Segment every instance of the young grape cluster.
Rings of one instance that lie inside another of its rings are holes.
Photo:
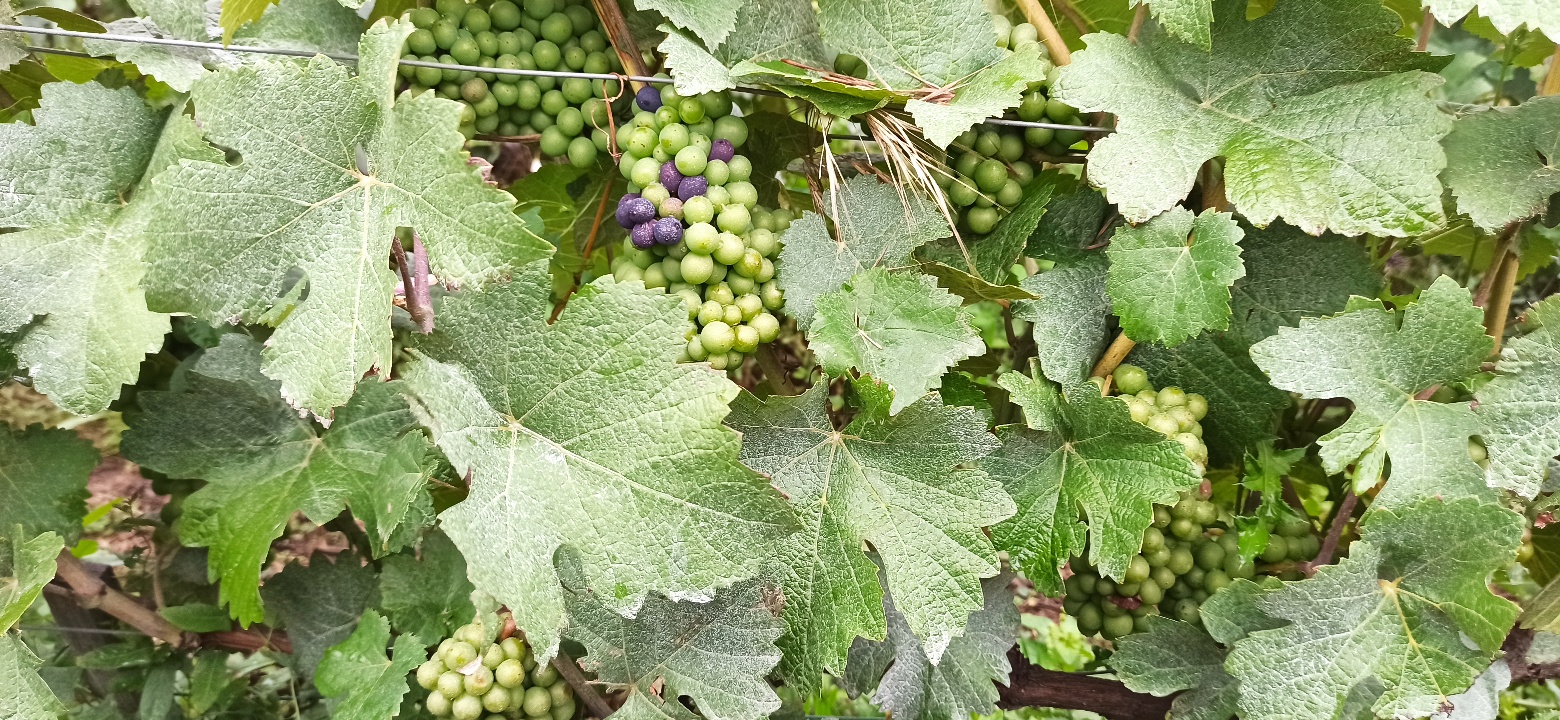
[[[1211,489],[1206,482],[1199,489],[1183,493],[1174,506],[1155,506],[1153,524],[1144,532],[1140,552],[1132,557],[1119,583],[1101,575],[1087,562],[1088,550],[1069,562],[1074,574],[1065,581],[1064,610],[1076,617],[1081,632],[1115,639],[1146,628],[1146,617],[1161,614],[1189,623],[1200,622],[1200,604],[1235,580],[1268,572],[1289,580],[1299,577],[1292,563],[1314,559],[1321,545],[1309,522],[1296,515],[1285,516],[1273,530],[1267,545],[1257,558],[1265,567],[1241,559],[1238,534],[1232,520],[1210,499]],[[1207,450],[1202,441],[1201,421],[1207,412],[1206,399],[1173,386],[1154,390],[1142,368],[1122,364],[1112,376],[1121,400],[1127,404],[1134,420],[1181,443],[1188,458],[1201,470],[1207,462]]]
[[[774,278],[780,235],[794,219],[786,210],[770,211],[758,206],[758,192],[750,181],[752,162],[735,151],[747,141],[747,124],[732,112],[731,98],[721,92],[681,98],[670,85],[658,91],[647,86],[635,96],[640,112],[618,132],[618,144],[624,150],[619,167],[632,184],[617,206],[616,220],[631,233],[611,270],[618,281],[640,280],[649,288],[660,288],[683,299],[693,322],[682,362],[708,361],[716,370],[739,368],[745,355],[778,336],[784,297]]]
[[[572,688],[561,680],[555,667],[549,663],[538,663],[524,641],[518,636],[490,642],[482,625],[474,622],[458,629],[453,636],[442,641],[434,655],[416,670],[416,680],[428,692],[425,707],[433,716],[461,720],[477,720],[485,715],[491,720],[526,718],[530,720],[571,720],[577,711]]]
[[[432,7],[418,7],[406,15],[416,28],[406,40],[402,59],[516,70],[567,70],[600,73],[617,72],[621,66],[587,0],[436,0]],[[589,165],[608,148],[608,98],[618,95],[617,80],[535,77],[402,65],[398,70],[415,94],[432,89],[440,96],[464,103],[461,130],[468,138],[480,133],[513,136],[540,134],[540,150],[545,156],[566,157],[572,164]]]
[[[952,206],[958,210],[960,230],[977,236],[987,234],[1023,198],[1023,190],[1040,170],[1040,161],[1029,154],[1029,148],[1037,148],[1052,156],[1064,154],[1069,146],[1084,138],[1082,131],[985,125],[968,131],[955,140],[948,149],[949,169],[938,177]],[[1059,101],[1047,98],[1044,80],[1031,83],[1019,108],[1019,117],[1025,120],[1077,124],[1083,123],[1074,109]]]

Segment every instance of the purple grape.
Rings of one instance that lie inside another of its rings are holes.
[[[712,145],[709,154],[709,160],[719,160],[723,162],[730,162],[735,154],[734,147],[730,141],[725,139],[718,139]]]
[[[704,195],[708,189],[708,180],[702,176],[686,177],[680,185],[677,191],[677,196],[679,200],[686,202],[694,197]]]
[[[647,85],[639,90],[636,95],[636,101],[641,110],[648,112],[654,112],[662,106],[662,101],[660,92],[655,88]]]
[[[674,245],[682,239],[683,227],[681,221],[673,217],[667,217],[654,222],[653,235],[654,241],[662,245]]]
[[[674,162],[669,161],[662,164],[660,172],[659,179],[661,184],[672,194],[677,194],[684,177],[677,169]]]
[[[647,249],[655,245],[655,222],[643,222],[634,226],[631,231],[631,242],[636,248],[643,249]]]
[[[652,202],[636,195],[631,199],[625,199],[619,209],[620,217],[627,220],[625,227],[631,227],[654,220],[656,216],[656,207]]]
[[[615,211],[616,221],[625,229],[630,228],[636,223],[632,220],[630,215],[631,201],[639,199],[641,196],[637,193],[629,193],[622,196]]]

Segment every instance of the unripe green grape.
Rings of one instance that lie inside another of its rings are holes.
[[[1165,567],[1178,576],[1187,574],[1194,568],[1195,560],[1193,553],[1185,547],[1176,547],[1171,552],[1171,556]]]
[[[625,146],[627,151],[639,157],[648,156],[656,146],[659,137],[652,127],[640,126],[632,129]]]
[[[1201,537],[1203,530],[1203,526],[1192,519],[1179,519],[1172,522],[1170,529],[1173,536],[1183,541],[1191,542]]]
[[[1127,570],[1124,573],[1122,578],[1125,583],[1140,583],[1149,577],[1151,572],[1151,568],[1147,560],[1140,555],[1135,555],[1130,559]]]
[[[755,250],[763,257],[771,258],[779,251],[779,241],[776,235],[769,230],[761,228],[755,228],[748,233],[745,240],[749,247]],[[767,212],[763,215],[767,219]],[[758,217],[754,217],[755,222]]]
[[[596,19],[593,13],[584,5],[566,4],[561,10],[571,20],[572,28],[571,35],[580,35],[594,28],[596,24]]]
[[[1261,552],[1259,556],[1264,562],[1273,563],[1281,562],[1288,558],[1289,551],[1289,547],[1287,539],[1280,535],[1270,535],[1266,548]]]
[[[472,78],[461,85],[461,97],[470,103],[475,104],[487,97],[488,93],[487,83],[479,78]]]
[[[1173,610],[1173,616],[1180,621],[1188,623],[1197,623],[1200,619],[1200,604],[1195,600],[1191,598],[1187,598],[1177,602]]]
[[[525,110],[534,110],[539,106],[542,94],[538,85],[534,82],[530,80],[523,80],[517,84],[519,92],[515,105],[518,108]]]
[[[700,339],[706,349],[713,355],[730,351],[735,341],[735,332],[730,325],[722,321],[718,320],[705,325],[700,332]]]
[[[768,312],[759,312],[749,323],[758,333],[760,343],[766,343],[774,341],[778,336],[780,325],[779,320]]]
[[[1315,558],[1320,548],[1320,541],[1315,535],[1306,535],[1298,538],[1288,540],[1288,558],[1295,561],[1309,561]]]
[[[1108,578],[1101,577],[1096,580],[1094,590],[1094,594],[1102,596],[1107,596],[1116,593],[1116,583]]]
[[[755,351],[760,341],[757,330],[745,324],[735,326],[733,348],[734,351],[745,353]]]
[[[1118,617],[1130,615],[1129,611],[1113,602],[1109,601],[1107,593],[1107,597],[1096,601],[1100,608],[1102,615],[1106,618]]]
[[[675,107],[668,105],[664,105],[654,112],[656,123],[655,125],[658,130],[673,124],[680,124]]]
[[[1083,606],[1077,614],[1077,623],[1080,631],[1086,636],[1094,635],[1099,632],[1104,619],[1101,612],[1096,604],[1091,603]]]
[[[1079,612],[1086,603],[1086,598],[1069,592],[1063,599],[1062,604],[1064,612],[1069,615],[1076,617]]]
[[[692,361],[697,362],[706,360],[709,356],[697,335],[688,342],[684,351]]]
[[[463,641],[456,641],[444,652],[445,664],[448,669],[454,671],[459,670],[477,658],[476,649],[470,643]]]
[[[512,32],[499,32],[497,35],[499,44],[498,49],[499,56],[508,55],[517,57],[524,51],[529,58],[529,49],[534,43],[534,39],[527,45],[523,40],[523,35]],[[535,69],[533,68],[515,68],[519,69]]]
[[[741,321],[746,322],[750,321],[757,317],[763,310],[761,299],[756,294],[749,293],[739,295],[734,302],[741,312]]]
[[[751,226],[751,217],[746,207],[742,204],[733,202],[725,205],[718,214],[716,220],[716,225],[723,231],[735,234],[745,233]],[[732,262],[726,264],[736,264]]]
[[[759,291],[760,298],[762,299],[766,309],[772,311],[777,311],[784,306],[784,294],[775,281],[771,280],[762,284]]]
[[[707,157],[712,147],[712,143],[707,133],[703,132],[703,125],[709,123],[708,118],[704,121],[690,126],[690,135],[689,146],[697,148]]]
[[[438,685],[439,680],[445,669],[442,663],[437,659],[431,659],[419,665],[416,675],[416,679],[419,686],[426,690],[434,690]]]
[[[423,29],[429,28],[441,18],[437,9],[430,7],[422,7],[413,9],[408,15],[415,28]]]
[[[538,108],[532,111],[528,119],[529,123],[535,131],[539,133],[547,128],[552,127],[555,123],[554,118]]]
[[[643,281],[647,289],[653,289],[664,288],[669,284],[662,270],[662,266],[658,263],[651,266],[643,271]]]
[[[717,353],[709,355],[707,361],[712,369],[719,370],[728,370],[729,358],[729,353]]]
[[[474,39],[469,37],[458,37],[449,49],[449,53],[457,63],[464,65],[471,65],[476,63],[481,56],[480,49]]]
[[[498,685],[508,688],[518,687],[525,682],[525,670],[520,660],[511,656],[506,652],[506,659],[495,669],[494,678]]]
[[[703,301],[699,294],[692,286],[685,282],[681,282],[669,287],[669,291],[676,295],[683,300],[689,320],[694,320],[697,316],[702,307]]]
[[[947,190],[949,201],[959,207],[967,207],[975,203],[978,197],[978,191],[973,180],[961,174],[950,183]]]
[[[684,232],[683,241],[690,252],[702,255],[708,255],[714,252],[720,243],[720,235],[718,230],[706,220],[692,223]],[[707,199],[694,198],[684,205],[684,220],[693,221],[695,209],[701,217],[705,212],[704,208],[709,205]],[[696,204],[699,199],[704,202]],[[689,282],[703,282],[690,280]]]
[[[496,686],[485,694],[481,696],[481,702],[484,709],[490,713],[501,713],[506,711],[510,707],[511,694],[510,689]]]
[[[1133,631],[1134,625],[1134,620],[1132,616],[1128,615],[1107,618],[1103,621],[1101,634],[1107,639],[1114,640],[1129,634]]]
[[[666,151],[658,145],[652,150],[651,157],[655,159],[658,164],[663,164],[674,160],[674,155]]]
[[[431,29],[419,29],[412,32],[408,37],[406,42],[408,50],[417,55],[428,55],[436,52],[439,48]]]
[[[1148,428],[1165,436],[1170,437],[1180,432],[1180,426],[1173,418],[1163,413],[1151,416],[1146,424]]]
[[[473,104],[473,108],[479,118],[490,116],[495,114],[499,107],[496,99],[489,94],[480,101]]]
[[[520,91],[517,85],[505,82],[499,82],[488,89],[493,95],[498,104],[502,107],[514,107],[519,98]]]
[[[752,169],[751,161],[745,155],[737,155],[727,162],[729,174],[729,178],[728,182],[738,182],[750,180]]]
[[[667,150],[675,153],[674,162],[679,172],[685,176],[693,176],[705,173],[708,167],[707,151],[703,150],[696,146],[688,145],[686,129],[682,125],[674,125],[668,127],[684,128],[681,132],[681,144],[674,150]],[[668,147],[663,128],[662,145],[663,150]]]
[[[490,670],[497,667],[504,661],[505,657],[503,650],[498,644],[489,644],[483,652],[482,657],[483,666]]]
[[[454,699],[451,705],[451,716],[457,720],[478,720],[483,712],[482,702],[479,696],[466,695],[461,697]]]
[[[491,114],[478,117],[473,126],[476,132],[483,134],[491,134],[496,130],[500,122],[499,116],[495,114]]]
[[[729,166],[725,161],[717,160],[707,160],[704,169],[702,173],[707,180],[711,188],[719,187],[725,185],[730,179]]]
[[[740,275],[751,278],[755,276],[762,268],[764,257],[752,248],[748,248],[737,263],[733,264],[733,269]]]
[[[689,134],[688,128],[684,125],[674,122],[661,127],[658,138],[660,148],[666,152],[675,155],[688,146]]]
[[[1026,93],[1017,110],[1019,118],[1028,122],[1041,122],[1045,115],[1046,95],[1039,91]]]
[[[722,321],[735,328],[741,323],[741,310],[732,304],[725,304],[722,309]]]
[[[580,135],[584,129],[584,116],[578,108],[572,107],[565,107],[556,115],[556,126],[567,136],[572,138]]]
[[[1141,586],[1141,582],[1124,582],[1117,585],[1116,592],[1117,596],[1128,597],[1133,596],[1137,594]]]
[[[1151,580],[1146,580],[1139,585],[1137,596],[1143,603],[1150,604],[1156,604],[1162,601],[1164,590],[1155,582]]]
[[[549,40],[537,40],[530,51],[538,69],[547,70],[556,70],[561,62],[562,58],[562,52],[558,45]],[[546,80],[550,80],[554,78],[539,78],[538,83]]]
[[[713,138],[729,140],[735,148],[741,148],[748,139],[748,129],[744,120],[735,116],[728,115],[715,120]]]
[[[1001,134],[996,157],[1006,162],[1011,163],[1020,160],[1023,156],[1025,145],[1020,135],[1016,133]]]
[[[474,671],[464,677],[463,686],[466,693],[470,695],[481,696],[494,686],[494,677],[492,671],[485,666],[480,666]]]
[[[977,208],[993,208],[995,204],[992,196],[983,194],[978,194],[974,206]]]
[[[607,46],[606,40],[600,31],[594,30],[588,30],[579,36],[580,46],[588,52],[593,53],[605,53]]]
[[[729,267],[716,261],[710,280],[706,281],[706,285],[719,283],[723,282],[729,274]]]
[[[989,234],[1001,218],[995,208],[987,207],[975,207],[969,209],[965,217],[966,222],[971,232],[980,235]]]
[[[539,664],[531,671],[531,679],[534,684],[541,687],[546,687],[555,683],[559,676],[557,669],[552,663],[546,663],[544,664]]]
[[[649,157],[642,157],[634,164],[631,174],[630,180],[641,187],[647,187],[653,184],[659,184],[660,163]]]
[[[985,193],[994,193],[1002,188],[1008,178],[1006,167],[1000,160],[988,159],[981,162],[977,167],[973,176],[979,189]]]
[[[998,190],[994,198],[996,203],[1001,206],[1007,208],[1011,208],[1015,206],[1022,200],[1023,192],[1023,188],[1016,179],[1009,178],[1000,190]]]
[[[464,676],[453,670],[447,670],[439,675],[436,681],[436,686],[438,693],[448,698],[453,699],[464,694]]]
[[[446,18],[442,18],[430,28],[437,47],[442,50],[449,50],[459,38],[459,27],[457,23]]]
[[[728,183],[725,187],[730,196],[733,203],[738,203],[751,210],[757,206],[758,198],[758,193],[755,187],[745,179]]]
[[[1216,542],[1200,542],[1194,551],[1197,566],[1207,570],[1213,570],[1221,567],[1226,557],[1225,550]]]
[[[447,697],[440,693],[432,693],[426,699],[424,703],[425,707],[432,716],[439,717],[448,717],[452,711],[452,701]]]
[[[727,231],[719,234],[718,239],[718,244],[712,253],[715,260],[724,265],[734,265],[741,261],[747,250],[745,245],[739,236],[732,232]],[[720,217],[725,219],[727,211],[723,211]]]
[[[1129,410],[1129,415],[1133,421],[1142,424],[1146,424],[1148,420],[1154,413],[1153,406],[1140,400],[1135,397],[1129,396],[1124,396]]]
[[[1169,386],[1159,390],[1156,399],[1156,404],[1160,409],[1165,409],[1183,406],[1186,404],[1187,396],[1183,390],[1177,387]]]
[[[1162,546],[1154,550],[1145,552],[1144,556],[1152,568],[1159,568],[1164,566],[1169,560],[1171,552],[1170,548]]]
[[[695,196],[684,202],[682,211],[684,220],[691,224],[685,233],[685,242],[687,233],[692,231],[695,226],[702,225],[707,226],[709,235],[712,240],[717,232],[709,223],[714,219],[714,210],[713,205],[706,196]]]
[[[1167,590],[1172,587],[1177,583],[1177,576],[1169,567],[1159,566],[1153,569],[1149,578],[1163,590]]]
[[[742,295],[755,293],[760,283],[756,282],[751,278],[733,273],[728,273],[725,281],[739,299]]]
[[[668,293],[675,293],[676,289],[671,286],[678,285],[687,285],[683,278],[681,271],[681,258],[676,258],[669,255],[658,264],[662,273],[668,283]]]
[[[564,66],[570,70],[577,71],[583,70],[589,54],[583,49],[579,47],[576,41],[572,40],[562,47],[562,58]],[[601,82],[597,80],[582,79],[592,94],[598,94],[591,82]]]
[[[1198,501],[1193,507],[1193,512],[1192,521],[1200,525],[1205,526],[1210,525],[1217,520],[1218,512],[1218,508],[1214,503],[1207,501]]]
[[[724,305],[714,300],[707,300],[702,303],[697,319],[698,323],[702,326],[722,321],[724,310]]]
[[[1294,514],[1285,514],[1280,517],[1274,529],[1279,535],[1292,538],[1302,537],[1310,533],[1312,525],[1304,519]]]
[[[425,87],[432,87],[438,84],[442,81],[443,74],[441,70],[437,68],[425,67],[416,67],[416,80],[417,84]],[[419,58],[422,62],[438,62],[438,58],[430,56],[424,56]]]
[[[1162,506],[1154,506],[1154,517],[1152,526],[1162,530],[1170,525],[1173,519],[1169,509]]]
[[[562,703],[556,703],[551,707],[550,712],[551,720],[571,720],[576,713],[576,703],[572,698],[567,701]]]

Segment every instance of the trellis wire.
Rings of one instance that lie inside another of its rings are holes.
[[[76,31],[62,29],[0,24],[0,31],[76,38],[92,40],[202,49],[225,52],[240,52],[297,57],[310,57],[321,55],[343,63],[357,63],[358,57],[353,55],[281,48],[229,45],[217,43],[165,38]],[[518,76],[630,81],[653,84],[672,84],[673,79],[661,77],[568,71],[510,69],[410,60],[398,60],[403,65]],[[1028,128],[1042,128],[1100,133],[1112,132],[1113,128],[992,118],[983,121],[988,124]],[[27,49],[39,52],[78,56],[83,54],[61,49],[34,46]],[[761,88],[735,88],[740,92],[774,95],[781,94]]]

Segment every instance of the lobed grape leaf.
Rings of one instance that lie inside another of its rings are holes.
[[[210,548],[210,577],[221,580],[220,599],[245,624],[261,620],[260,572],[272,541],[280,535],[295,511],[301,511],[316,522],[325,523],[349,506],[371,539],[382,541],[394,532],[425,488],[429,449],[397,384],[366,380],[329,429],[321,431],[282,400],[278,383],[261,375],[261,345],[242,334],[223,334],[221,344],[182,365],[182,380],[169,391],[139,393],[142,412],[134,416],[121,444],[125,457],[174,478],[201,478],[209,483],[186,499],[183,518],[183,542]]]
[[[1303,318],[1297,328],[1284,327],[1251,348],[1251,356],[1277,387],[1310,398],[1346,398],[1354,402],[1354,412],[1344,424],[1319,439],[1323,467],[1334,474],[1353,464],[1355,489],[1360,493],[1379,482],[1388,456],[1392,461],[1392,480],[1377,497],[1374,506],[1386,506],[1422,496],[1478,494],[1483,487],[1482,472],[1467,453],[1467,438],[1480,432],[1477,420],[1467,403],[1443,404],[1414,397],[1429,386],[1461,381],[1475,374],[1493,346],[1482,327],[1482,312],[1472,304],[1470,294],[1449,277],[1440,277],[1400,314],[1371,306],[1324,318]]]
[[[1110,304],[1106,289],[1107,261],[1103,253],[1084,249],[1096,244],[1106,222],[1109,205],[1101,194],[1089,187],[1080,187],[1048,203],[1044,222],[1028,238],[1025,255],[1054,261],[1054,267],[1021,281],[1022,288],[1038,296],[1038,300],[1015,302],[1012,306],[1013,318],[1030,322],[1042,373],[1052,381],[1066,385],[1083,382],[1104,345]]]
[[[596,673],[596,681],[612,689],[625,689],[657,709],[656,715],[679,717],[687,714],[677,699],[687,696],[702,716],[711,720],[759,720],[780,708],[780,700],[765,678],[781,659],[775,642],[785,627],[778,616],[784,601],[780,590],[764,580],[748,580],[721,591],[709,602],[676,602],[654,593],[648,596],[633,619],[623,617],[595,593],[571,584],[564,597],[571,621],[565,635],[585,646],[587,653],[580,663]]]
[[[857,56],[867,65],[869,78],[895,90],[915,90],[927,86],[948,87],[1001,60],[1004,54],[995,44],[995,29],[991,17],[979,0],[819,0],[818,20],[824,42],[836,50]]]
[[[1459,117],[1443,142],[1448,162],[1441,176],[1456,199],[1458,210],[1466,214],[1480,227],[1491,230],[1543,213],[1548,207],[1549,198],[1560,190],[1560,170],[1555,167],[1555,159],[1560,157],[1560,97],[1534,97],[1515,107],[1492,108],[1470,112]],[[1556,14],[1556,30],[1560,32],[1560,14]]]
[[[208,141],[241,154],[241,163],[187,161],[155,178],[154,194],[162,206],[147,228],[151,243],[147,281],[154,307],[191,313],[211,323],[262,321],[296,267],[308,292],[280,322],[265,349],[265,374],[281,381],[283,395],[297,406],[323,417],[348,400],[362,375],[387,371],[391,360],[391,303],[396,277],[389,265],[389,246],[396,227],[409,226],[422,234],[435,275],[446,284],[466,285],[496,278],[515,265],[546,256],[552,248],[512,212],[514,197],[481,182],[477,169],[467,164],[457,130],[460,105],[427,95],[394,99],[395,65],[410,23],[377,24],[362,37],[358,77],[328,59],[268,61],[212,74],[198,81],[191,96]]]
[[[959,84],[952,97],[945,102],[931,102],[913,97],[906,101],[906,108],[925,137],[939,148],[947,148],[958,136],[988,118],[1001,116],[1005,111],[1018,105],[1029,82],[1046,75],[1052,64],[1040,55],[1039,45],[1029,45],[1002,56],[1000,60],[975,72]]]
[[[697,40],[669,23],[664,23],[657,28],[666,35],[657,48],[666,58],[666,66],[673,75],[677,92],[685,97],[729,89],[737,87],[737,81],[726,66],[700,44]]]
[[[784,113],[760,110],[743,116],[749,128],[749,138],[744,147],[744,153],[749,159],[753,168],[749,180],[758,190],[766,205],[770,198],[777,198],[785,188],[779,173],[794,159],[803,157],[812,152],[815,134],[812,128]]]
[[[1560,37],[1560,7],[1544,0],[1426,0],[1426,4],[1438,22],[1450,26],[1476,8],[1480,16],[1487,19],[1503,34],[1508,35],[1525,23],[1529,30],[1539,30],[1552,37]]]
[[[1013,576],[1004,573],[982,581],[983,606],[969,615],[964,634],[953,639],[936,663],[929,658],[903,616],[894,606],[891,595],[883,596],[889,632],[883,641],[858,638],[850,650],[850,663],[845,676],[846,684],[858,692],[874,685],[873,704],[903,720],[968,717],[993,713],[998,693],[995,683],[1007,684],[1011,666],[1006,652],[1014,645],[1020,619],[1009,584]]]
[[[1110,667],[1128,689],[1161,697],[1177,693],[1167,716],[1168,720],[1224,720],[1235,715],[1238,709],[1239,682],[1223,668],[1227,653],[1206,631],[1196,626],[1162,617],[1148,617],[1148,631],[1130,634],[1115,641],[1115,652],[1110,658]]]
[[[61,536],[47,531],[30,538],[23,526],[17,525],[6,531],[6,536],[0,536],[0,635],[8,632],[41,593],[44,587],[53,579],[56,569],[56,559],[63,547]]]
[[[6,71],[28,57],[27,40],[24,35],[10,32],[0,32],[0,71]],[[17,25],[16,12],[11,0],[0,0],[0,24],[9,25]]]
[[[1230,214],[1208,209],[1197,215],[1179,206],[1139,226],[1117,228],[1105,253],[1110,261],[1106,288],[1124,331],[1132,340],[1173,346],[1208,329],[1223,330],[1229,328],[1231,284],[1245,275],[1239,242],[1245,234]]]
[[[142,288],[144,237],[140,231],[149,202],[134,187],[162,169],[153,156],[179,133],[180,124],[151,109],[131,88],[109,89],[97,84],[45,83],[33,126],[19,123],[0,124],[0,174],[7,190],[0,198],[0,227],[28,229],[0,235],[0,333],[18,332],[13,351],[33,377],[34,385],[66,410],[83,415],[99,412],[118,396],[121,385],[135,381],[145,354],[157,351],[170,327],[168,316],[148,311]]]
[[[1030,424],[1058,428],[1044,433],[1017,426],[998,427],[1002,448],[981,460],[980,467],[1003,484],[1019,508],[1016,516],[990,529],[996,547],[1009,553],[1013,565],[1047,594],[1061,594],[1060,566],[1088,548],[1089,560],[1105,575],[1119,579],[1140,547],[1142,532],[1153,522],[1152,504],[1172,504],[1180,491],[1195,487],[1202,478],[1179,444],[1131,420],[1125,404],[1118,399],[1101,397],[1096,387],[1086,383],[1062,388],[1061,402],[1051,403],[1044,424],[1031,417]],[[997,381],[1018,395],[1029,378],[1009,372]]]
[[[0,709],[4,709],[6,719],[29,720],[57,720],[68,717],[66,708],[36,671],[43,663],[22,641],[18,635],[0,632]]]
[[[277,0],[223,0],[220,5],[220,11],[218,22],[224,44],[230,43],[238,29],[263,17],[264,13]]]
[[[679,599],[709,598],[717,588],[754,575],[780,539],[794,530],[794,519],[778,492],[738,462],[738,436],[719,424],[738,388],[706,365],[675,362],[686,343],[687,318],[680,300],[634,283],[622,284],[603,279],[581,288],[555,323],[547,325],[553,296],[544,261],[521,267],[514,281],[483,292],[449,296],[439,308],[439,330],[415,342],[414,360],[401,370],[421,405],[418,411],[460,476],[471,476],[470,496],[441,514],[443,529],[465,556],[472,585],[508,606],[543,660],[555,653],[564,618],[563,591],[553,569],[554,552],[563,545],[579,554],[588,585],[607,594],[620,610],[631,609],[651,590]]]
[[[305,566],[294,561],[266,582],[262,595],[272,617],[279,620],[286,629],[293,648],[291,667],[304,680],[312,677],[328,649],[348,639],[378,589],[378,579],[373,571],[358,564],[354,555],[344,555],[334,561],[317,551]]]
[[[474,612],[470,597],[474,589],[467,577],[466,563],[460,552],[444,533],[435,531],[423,537],[417,556],[404,552],[384,558],[380,578],[380,607],[398,632],[414,634],[426,640],[451,636],[456,628],[472,620]]]
[[[828,57],[822,45],[815,14],[809,0],[750,0],[741,4],[731,33],[720,44],[710,43],[711,51],[696,39],[670,25],[663,24],[659,29],[667,34],[658,48],[666,57],[666,65],[675,79],[678,92],[685,95],[736,87],[739,79],[729,70],[744,62],[753,63],[787,59],[818,67],[826,66]]]
[[[1263,689],[1240,695],[1243,718],[1334,718],[1350,691],[1369,679],[1381,683],[1381,692],[1371,708],[1379,716],[1421,716],[1438,709],[1449,696],[1467,688],[1494,655],[1517,617],[1517,606],[1489,590],[1489,574],[1509,563],[1521,541],[1523,517],[1492,502],[1475,498],[1444,499],[1431,497],[1389,508],[1374,503],[1363,524],[1361,538],[1337,565],[1322,567],[1312,579],[1288,583],[1256,600],[1260,612],[1290,625],[1254,632],[1233,644],[1226,667],[1244,686]]]
[[[823,115],[844,118],[862,114],[884,106],[902,94],[889,89],[842,84],[823,75],[818,71],[804,69],[781,61],[741,62],[732,68],[733,75],[741,78],[747,83],[764,83],[789,96],[803,100],[812,105]]]
[[[233,44],[239,45],[306,50],[323,53],[354,54],[362,34],[363,22],[353,10],[334,0],[280,0],[267,8],[259,20],[241,28],[234,35]]]
[[[326,651],[315,676],[315,683],[321,694],[332,699],[331,717],[346,720],[384,720],[398,715],[402,698],[408,691],[407,675],[426,659],[419,637],[412,634],[401,634],[396,638],[389,659],[384,654],[390,643],[390,630],[388,621],[373,610],[367,610],[349,637]]]
[[[1483,423],[1482,436],[1489,453],[1488,481],[1491,486],[1506,489],[1528,498],[1534,497],[1542,488],[1551,459],[1560,453],[1560,298],[1553,297],[1531,307],[1525,314],[1526,335],[1511,342],[1497,366],[1499,374],[1477,391],[1475,413]]]
[[[1155,20],[1172,36],[1207,51],[1212,49],[1211,25],[1214,19],[1213,0],[1159,0],[1151,4],[1144,0],[1133,0],[1132,6],[1148,5]]]
[[[748,4],[748,0],[636,0],[636,6],[642,9],[658,11],[675,25],[689,30],[710,46],[716,46],[722,43],[736,26],[736,18],[743,5]]]
[[[819,297],[809,336],[810,346],[826,372],[838,376],[854,368],[885,382],[895,395],[889,413],[895,415],[938,384],[943,374],[958,361],[985,353],[985,346],[958,297],[937,287],[932,278],[914,273],[892,273],[882,268],[873,268],[855,275],[841,289]]]
[[[735,402],[729,424],[743,434],[742,462],[772,476],[801,517],[803,530],[782,543],[778,552],[784,575],[786,633],[778,643],[785,652],[779,673],[806,693],[816,688],[823,672],[843,673],[853,638],[883,639],[886,629],[878,571],[861,548],[868,541],[881,557],[887,585],[897,594],[899,611],[934,663],[964,630],[969,614],[982,606],[979,578],[995,575],[999,568],[991,542],[980,530],[1013,514],[1012,501],[985,472],[964,467],[997,447],[976,409],[944,406],[935,394],[923,397],[890,416],[890,390],[865,378],[854,384],[863,407],[848,426],[836,432],[828,416],[828,389],[822,382],[797,397],[771,397],[765,402],[745,393]]]
[[[910,254],[918,247],[948,235],[950,227],[930,201],[909,191],[902,195],[897,187],[864,175],[846,180],[824,199],[836,225],[837,235],[831,233],[824,216],[806,212],[785,231],[776,276],[786,297],[786,310],[805,331],[813,320],[818,297],[836,290],[857,273],[873,267],[897,268],[911,264]]]
[[[80,536],[88,497],[87,484],[89,476],[100,459],[92,445],[71,431],[34,426],[20,431],[0,425],[0,496],[7,499],[0,507],[0,526],[9,532],[20,526],[22,537],[30,537],[51,531],[72,544]]]
[[[83,39],[82,48],[91,55],[112,57],[119,61],[135,65],[140,72],[153,77],[180,92],[188,92],[196,81],[207,73],[206,64],[221,64],[234,65],[239,62],[232,53],[202,48],[196,48],[107,40]],[[149,17],[127,17],[107,23],[106,33],[143,38],[206,41],[204,33],[188,36],[166,31]]]
[[[1398,17],[1374,0],[1299,0],[1282,3],[1257,20],[1245,20],[1245,0],[1216,0],[1210,53],[1171,37],[1156,24],[1146,25],[1136,46],[1117,34],[1088,35],[1088,46],[1063,70],[1054,91],[1058,98],[1085,111],[1107,111],[1117,114],[1117,133],[1099,140],[1089,152],[1089,180],[1104,189],[1129,222],[1142,222],[1174,206],[1188,193],[1204,160],[1225,157],[1224,177],[1230,202],[1251,222],[1262,227],[1279,217],[1313,234],[1329,228],[1344,234],[1414,236],[1443,224],[1440,186],[1435,177],[1446,161],[1438,141],[1452,126],[1428,95],[1441,79],[1426,72],[1439,62],[1414,53],[1412,40],[1396,36]]]

